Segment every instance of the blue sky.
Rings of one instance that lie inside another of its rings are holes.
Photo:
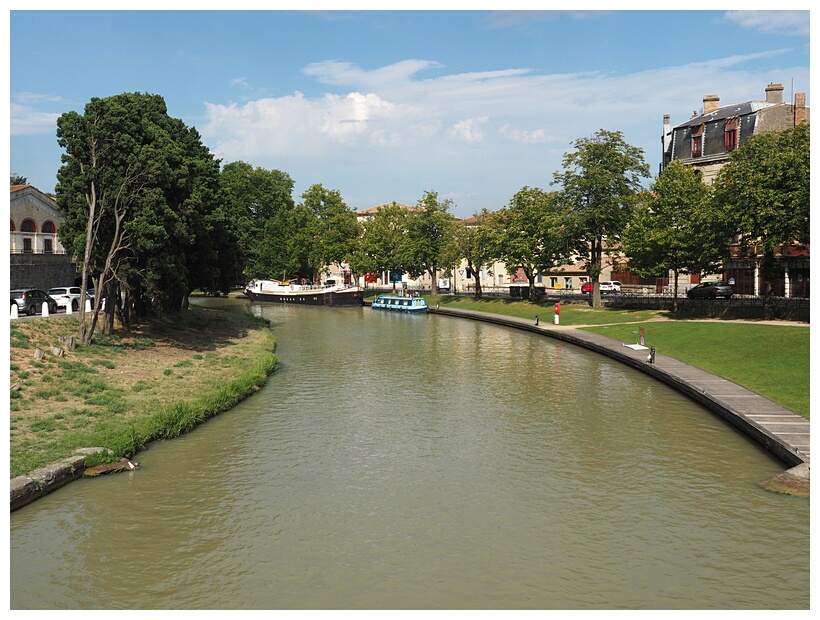
[[[9,172],[21,174],[42,191],[54,191],[61,152],[55,137],[57,116],[72,109],[81,112],[89,99],[136,91],[163,95],[170,115],[197,129],[210,150],[225,163],[241,160],[258,167],[285,171],[295,180],[294,200],[315,182],[339,191],[350,208],[363,209],[391,201],[414,204],[429,190],[453,201],[455,214],[465,218],[482,209],[500,209],[524,185],[552,189],[550,185],[573,141],[601,130],[622,131],[627,142],[643,149],[654,175],[658,171],[663,114],[670,114],[673,126],[701,109],[704,94],[719,94],[721,105],[763,99],[769,82],[783,83],[785,99],[804,91],[810,108],[809,11],[403,11],[91,11],[11,10],[9,14]]]

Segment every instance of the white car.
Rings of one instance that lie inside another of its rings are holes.
[[[71,286],[69,287],[57,287],[49,289],[48,294],[50,296],[57,301],[58,306],[67,310],[69,304],[74,312],[78,311],[81,297],[81,287]]]
[[[600,292],[621,292],[621,283],[618,281],[600,281]]]

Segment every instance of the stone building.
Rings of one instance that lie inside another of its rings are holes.
[[[10,288],[33,287],[45,290],[57,286],[74,285],[76,280],[76,267],[60,242],[57,231],[62,219],[54,199],[31,185],[15,185],[10,187]]]
[[[711,185],[722,167],[727,164],[732,152],[752,136],[761,133],[787,130],[810,120],[810,109],[806,107],[806,93],[796,93],[792,102],[783,102],[783,84],[772,83],[765,88],[765,100],[721,106],[718,95],[704,95],[702,113],[695,112],[691,118],[673,127],[668,114],[663,116],[663,159],[660,170],[665,169],[672,161],[677,160],[700,171],[704,182]],[[809,245],[791,245],[780,248],[779,259],[781,275],[774,284],[775,294],[787,297],[809,297]],[[734,283],[736,294],[758,295],[762,289],[757,261],[753,259],[732,259],[726,265],[724,278]],[[700,273],[681,280],[683,287],[700,282]],[[721,277],[716,275],[707,279],[717,279]]]

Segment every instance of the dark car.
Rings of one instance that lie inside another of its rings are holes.
[[[722,298],[729,299],[733,294],[733,290],[731,286],[723,282],[705,282],[697,285],[687,292],[688,299],[711,299]]]
[[[18,306],[18,313],[23,314],[34,315],[42,312],[43,303],[47,304],[49,314],[56,313],[59,306],[56,300],[49,296],[45,291],[34,288],[24,288],[20,289],[11,289],[11,298],[15,300]]]

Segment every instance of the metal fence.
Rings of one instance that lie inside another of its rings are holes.
[[[677,312],[682,315],[690,315],[694,317],[717,318],[741,318],[758,319],[763,318],[766,304],[769,304],[769,316],[776,319],[809,321],[810,313],[810,298],[796,298],[774,297],[767,299],[759,296],[735,295],[728,299],[689,299],[685,295],[677,297]],[[646,295],[631,293],[613,293],[602,297],[606,306],[629,309],[651,309],[673,311],[675,307],[675,298],[671,295]]]

